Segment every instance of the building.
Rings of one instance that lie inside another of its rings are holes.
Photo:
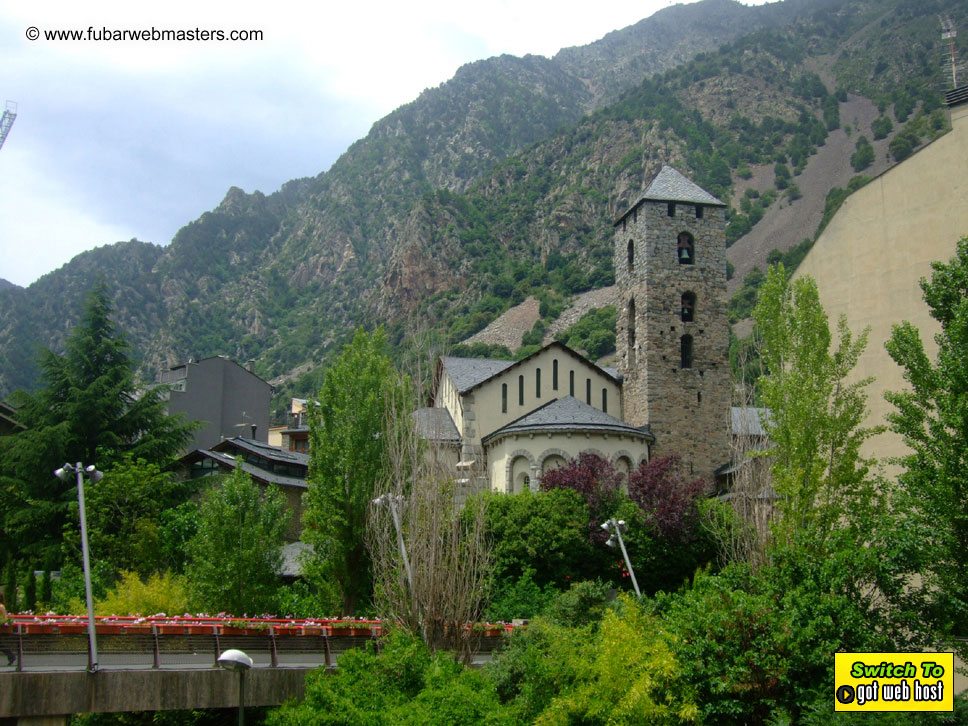
[[[202,427],[195,432],[193,440],[188,443],[185,450],[210,449],[224,439],[244,435],[262,442],[268,441],[270,402],[273,390],[271,385],[258,376],[250,368],[245,368],[222,355],[178,365],[161,374],[159,383],[168,386],[167,407],[169,414],[184,413],[188,420],[202,422]]]
[[[197,449],[184,456],[175,465],[187,479],[196,479],[217,474],[229,474],[237,468],[240,460],[242,470],[249,474],[253,481],[261,487],[274,486],[282,492],[293,515],[286,537],[290,541],[298,540],[301,532],[302,494],[307,490],[306,477],[309,461],[308,454],[286,451],[246,437],[233,437],[223,440],[210,449]]]
[[[938,350],[933,337],[940,330],[923,300],[918,280],[931,275],[931,261],[948,261],[954,255],[957,241],[968,233],[968,85],[947,93],[951,130],[879,176],[850,196],[827,226],[797,270],[796,276],[810,275],[817,281],[820,299],[834,329],[840,316],[845,315],[851,331],[857,334],[870,326],[867,348],[855,368],[853,380],[873,377],[873,383],[867,388],[869,413],[865,426],[883,425],[892,408],[882,394],[907,388],[901,370],[884,349],[893,324],[906,319],[920,330],[926,353],[932,358]],[[866,442],[861,453],[882,459],[903,455],[905,448],[898,435],[885,431]]]
[[[654,454],[678,454],[693,474],[711,477],[729,462],[730,387],[726,309],[724,204],[666,165],[636,203],[616,221],[614,246],[616,279],[620,293],[617,342],[620,371],[601,367],[560,343],[553,343],[519,362],[442,357],[437,365],[430,407],[417,412],[420,434],[451,450],[458,469],[480,472],[491,489],[511,493],[538,486],[541,474],[584,452],[610,459],[626,473]]]

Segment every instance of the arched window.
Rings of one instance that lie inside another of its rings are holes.
[[[630,272],[634,270],[634,242],[630,239],[627,246],[627,267]]]
[[[519,375],[518,385],[519,391],[519,407],[524,405],[524,375]]]
[[[681,297],[681,322],[692,322],[695,318],[696,295],[692,292],[684,292]]]
[[[507,383],[502,383],[502,413],[507,413],[508,401],[508,390]]]
[[[681,368],[688,369],[692,367],[693,353],[693,338],[689,335],[683,335],[680,340],[681,362]]]
[[[628,341],[628,347],[631,352],[634,349],[636,337],[636,315],[634,298],[629,300],[628,309],[627,331]]]
[[[688,232],[682,232],[678,235],[677,242],[677,256],[679,264],[694,264],[695,258],[694,240],[692,235]]]

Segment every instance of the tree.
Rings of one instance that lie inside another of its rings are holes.
[[[867,342],[867,330],[854,340],[843,316],[838,323],[838,347],[830,353],[831,336],[826,315],[820,303],[816,282],[809,276],[790,281],[781,263],[770,269],[753,313],[761,345],[761,358],[767,372],[761,379],[762,400],[770,412],[763,425],[773,446],[767,453],[771,458],[771,471],[781,516],[779,522],[787,539],[794,531],[810,528],[821,541],[832,527],[858,521],[850,517],[869,504],[874,492],[869,474],[870,464],[859,455],[860,444],[879,430],[860,427],[866,415],[866,396],[863,390],[870,380],[846,382]]]
[[[104,471],[127,454],[154,463],[167,463],[188,440],[193,425],[165,414],[160,390],[141,391],[135,382],[129,344],[110,318],[111,307],[105,283],[98,283],[89,294],[80,323],[69,335],[64,356],[45,350],[39,362],[45,387],[33,395],[18,390],[11,398],[24,429],[0,439],[0,489],[9,493],[3,525],[5,537],[20,558],[43,564],[59,561],[62,533],[68,522],[69,504],[77,499],[74,479],[62,482],[51,473],[65,462],[95,464]]]
[[[86,501],[89,543],[92,551],[99,560],[109,563],[116,574],[122,571],[134,571],[143,576],[166,570],[173,566],[178,569],[167,546],[166,525],[180,506],[187,504],[196,487],[193,481],[177,482],[171,473],[162,471],[159,465],[140,459],[136,461],[127,455],[122,461],[109,468],[101,481],[86,485]]]
[[[199,530],[189,544],[190,560],[187,573],[190,585],[190,599],[195,607],[212,612],[224,611],[237,615],[263,613],[273,610],[282,561],[281,550],[291,514],[281,493],[270,487],[262,491],[242,469],[242,461],[238,459],[236,469],[221,483],[204,494],[199,512]]]
[[[381,328],[369,334],[360,329],[327,371],[316,404],[309,409],[310,460],[307,478],[308,490],[304,496],[303,540],[314,547],[315,555],[306,564],[308,575],[316,581],[334,583],[339,592],[343,614],[352,615],[360,602],[369,600],[372,586],[371,564],[364,542],[367,509],[386,470],[385,433],[388,404],[398,380],[386,351],[386,336]]]
[[[910,390],[885,394],[896,410],[887,416],[891,429],[901,435],[912,452],[900,458],[905,471],[900,476],[902,504],[900,509],[908,515],[908,527],[917,532],[923,555],[922,574],[926,590],[930,595],[943,629],[964,632],[968,624],[968,236],[958,241],[956,253],[949,263],[934,262],[931,282],[923,278],[920,284],[932,317],[940,323],[941,330],[935,337],[939,350],[933,363],[928,359],[918,329],[906,321],[895,326],[886,347],[892,358],[903,368]]]

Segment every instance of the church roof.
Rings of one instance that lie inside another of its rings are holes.
[[[669,165],[664,165],[652,181],[642,196],[621,215],[615,223],[616,225],[641,204],[645,201],[678,202],[715,206],[727,206],[723,202],[700,187]]]
[[[413,417],[417,434],[423,439],[445,443],[460,443],[461,437],[450,413],[447,409],[440,407],[424,407],[413,412]]]
[[[514,365],[516,361],[488,359],[464,358],[445,356],[440,359],[444,369],[450,376],[459,392],[463,393],[504,370]]]
[[[485,444],[495,438],[515,433],[544,432],[592,431],[628,435],[655,440],[647,427],[634,427],[571,396],[566,396],[551,401],[490,434],[481,440]]]

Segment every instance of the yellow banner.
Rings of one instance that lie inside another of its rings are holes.
[[[953,653],[835,653],[835,711],[953,711]]]

